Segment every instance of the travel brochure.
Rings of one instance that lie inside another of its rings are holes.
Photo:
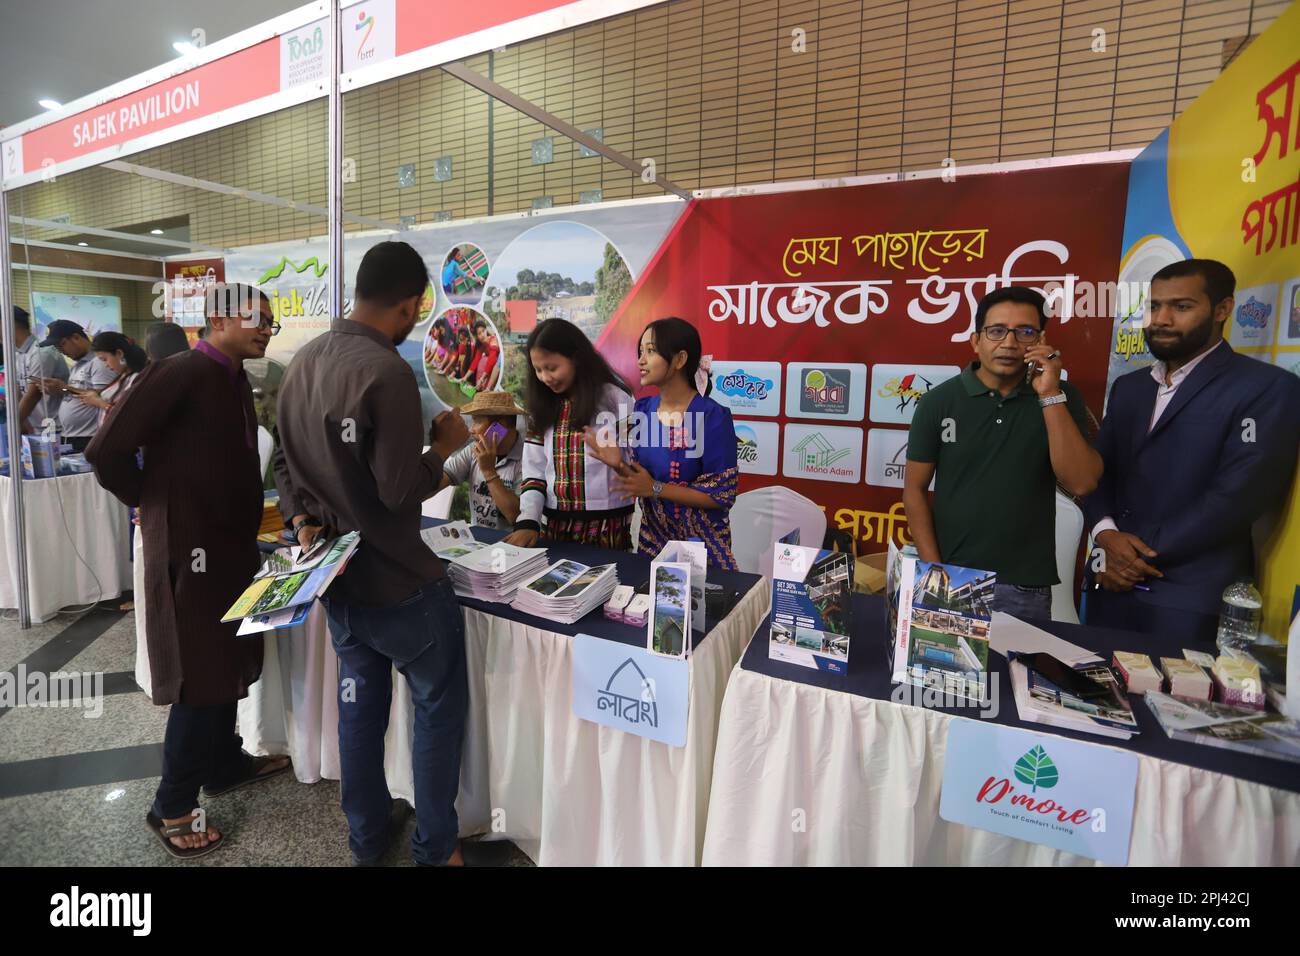
[[[844,553],[778,542],[774,547],[771,613],[769,632],[769,658],[837,674],[847,674],[851,625],[852,557]]]
[[[1167,735],[1173,739],[1232,750],[1249,754],[1300,763],[1300,722],[1276,712],[1237,708],[1209,701],[1180,699],[1158,691],[1148,691],[1145,697],[1147,705]]]
[[[646,647],[652,653],[677,658],[685,658],[694,646],[697,634],[704,634],[705,620],[704,596],[706,592],[707,554],[704,542],[672,540],[667,543],[650,564],[650,593],[646,596],[649,606],[644,622],[636,615],[624,618],[629,623],[644,623],[647,629]]]
[[[618,586],[617,567],[613,564],[590,566],[566,559],[554,563],[532,579],[520,585],[511,604],[517,610],[566,624],[573,623],[607,602]]]
[[[926,561],[906,555],[897,555],[897,604],[889,610],[894,621],[893,681],[929,688],[946,695],[981,703],[987,699],[989,650],[992,627],[992,601],[996,578],[994,572]],[[892,551],[887,563],[887,576],[895,559]]]
[[[462,520],[425,528],[421,532],[421,537],[432,551],[445,561],[450,561],[456,558],[484,548],[486,545],[475,540],[468,524]]]
[[[691,593],[692,566],[690,562],[657,561],[652,564],[650,603],[651,610],[647,623],[647,649],[654,653],[683,659],[688,653],[693,620]]]
[[[291,626],[293,615],[271,619],[269,615],[289,609],[307,605],[326,590],[335,577],[342,571],[359,544],[359,534],[355,531],[330,539],[322,539],[305,552],[300,548],[282,549],[269,556],[254,579],[222,618],[223,623],[246,618],[264,618],[277,621],[260,630]]]

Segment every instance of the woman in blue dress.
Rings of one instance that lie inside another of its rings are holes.
[[[707,369],[701,369],[702,344],[697,330],[682,318],[670,317],[654,321],[644,330],[637,349],[641,387],[655,387],[658,393],[637,400],[632,420],[624,422],[617,446],[588,427],[586,438],[591,453],[619,472],[614,486],[641,499],[642,514],[637,550],[654,557],[669,540],[697,539],[705,543],[710,565],[736,570],[728,515],[736,495],[738,475],[735,431],[730,410],[707,396],[709,385]]]

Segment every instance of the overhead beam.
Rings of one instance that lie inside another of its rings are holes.
[[[148,235],[96,228],[73,223],[19,216],[10,216],[10,221],[26,226],[51,229],[65,233],[91,235],[140,243],[182,249],[186,251],[199,251],[223,254],[231,253],[232,250],[198,244],[186,241],[165,239]],[[19,237],[18,242],[23,242]]]
[[[329,211],[327,207],[306,203],[256,191],[192,177],[118,160],[101,164],[106,168],[184,187],[238,197],[249,201],[288,209],[321,217],[328,217]],[[378,229],[397,232],[405,230],[402,225],[370,217],[344,213],[343,217],[345,221]]]
[[[492,80],[470,69],[461,63],[442,64],[441,69],[445,72],[584,146],[590,150],[606,157],[640,176],[644,172],[642,163],[605,144],[530,101],[526,100]],[[692,199],[691,194],[671,181],[656,174],[653,183],[685,200]]]

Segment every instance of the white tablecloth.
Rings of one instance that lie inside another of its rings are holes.
[[[941,820],[939,806],[949,722],[965,718],[787,681],[735,667],[723,703],[703,859],[704,865],[1092,865],[1091,859]],[[1129,865],[1300,865],[1300,795],[1197,768],[1140,755]]]
[[[34,624],[52,620],[63,607],[82,606],[117,597],[131,585],[132,572],[129,556],[129,509],[100,486],[92,473],[26,481],[23,485],[31,619]],[[13,564],[12,521],[9,478],[0,475],[0,608],[18,608],[17,568]]]
[[[702,851],[719,710],[728,677],[743,648],[768,609],[769,591],[760,585],[752,589],[706,639],[690,660],[690,706],[687,746],[675,748],[577,719],[571,710],[570,637],[471,609],[465,611],[467,664],[470,697],[458,805],[461,835],[482,834],[511,839],[540,865],[698,865]],[[239,705],[239,730],[249,753],[289,753],[301,782],[340,778],[337,733],[337,664],[322,608],[318,603],[302,626],[267,635],[262,678]],[[384,764],[391,794],[413,802],[411,750],[413,711],[406,682],[396,673]],[[142,617],[139,613],[138,657],[144,657]]]

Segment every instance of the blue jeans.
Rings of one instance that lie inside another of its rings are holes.
[[[993,608],[1024,620],[1051,620],[1052,595],[1050,586],[1021,586],[997,582],[995,586]]]
[[[463,735],[468,704],[463,615],[449,579],[443,578],[429,584],[403,603],[389,607],[371,607],[322,598],[339,664],[339,743],[342,783],[342,807],[349,823],[351,849],[358,862],[371,863],[384,854],[392,803],[384,772],[384,743],[391,703],[391,672],[394,665],[408,682],[414,707],[413,769],[417,828],[411,844],[415,862],[427,865],[444,864],[457,849],[458,821],[455,805],[459,787]]]

